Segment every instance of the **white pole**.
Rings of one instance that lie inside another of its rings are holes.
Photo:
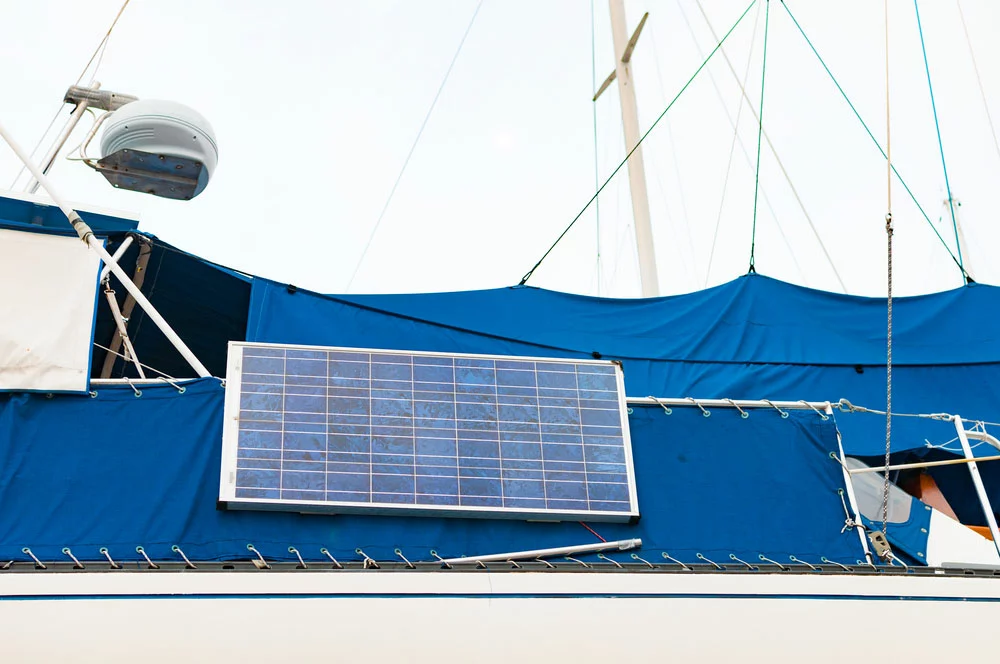
[[[441,560],[442,563],[455,564],[544,558],[559,555],[567,555],[585,553],[593,553],[611,550],[623,551],[642,547],[642,539],[624,540],[544,549],[464,557]]]
[[[860,513],[852,479],[848,471],[846,464],[846,459],[842,443],[842,437],[838,428],[836,434],[840,459],[848,502],[853,514],[850,519],[855,522],[855,529],[859,537],[860,541],[865,557],[869,564],[874,564],[873,557],[869,549],[864,523],[860,517]],[[833,416],[832,405],[828,404],[824,410],[828,416]]]
[[[78,101],[74,110],[50,149],[41,162],[41,171],[46,174],[49,172],[58,154],[86,111],[89,105],[89,101],[85,99]],[[28,183],[24,190],[29,193],[35,193],[39,187],[39,183],[37,179],[32,179]],[[91,87],[92,90],[98,90],[101,84],[96,81]]]
[[[987,493],[979,472],[976,460],[968,441],[968,437],[964,422],[961,417],[956,415],[954,421],[965,458],[970,461],[967,466],[993,539],[993,543],[1000,555],[1000,531]]]
[[[659,296],[659,288],[654,243],[651,226],[642,150],[641,145],[628,160],[628,169],[643,298]],[[632,150],[639,142],[640,134],[636,99],[630,64],[622,59],[629,41],[626,25],[624,0],[610,0],[610,13],[615,56],[616,76],[619,88],[626,152]]]
[[[90,228],[79,215],[55,190],[47,176],[38,168],[4,127],[0,123],[0,136],[5,140],[25,166],[63,212],[79,236],[90,248],[94,250],[153,322],[174,346],[200,377],[210,377],[210,373],[152,305],[142,292],[131,280],[94,235]]]

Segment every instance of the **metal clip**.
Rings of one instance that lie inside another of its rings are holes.
[[[362,556],[364,558],[363,567],[365,569],[380,569],[380,567],[376,561],[368,556],[362,549],[356,547],[355,553]]]
[[[749,413],[741,408],[735,401],[729,398],[724,398],[723,400],[731,404],[735,408],[739,411],[741,418],[746,419],[749,417]]]
[[[136,546],[136,552],[143,556],[147,562],[149,569],[159,569],[159,566],[153,562],[147,554],[142,546]]]
[[[295,554],[298,559],[299,563],[297,566],[297,569],[307,569],[307,566],[302,557],[300,553],[295,547],[289,546],[288,548],[288,552]]]
[[[99,550],[100,553],[106,557],[110,564],[111,568],[116,570],[121,569],[121,566],[112,559],[110,555],[109,551],[107,547],[101,547]]]
[[[48,568],[33,554],[29,547],[23,547],[21,552],[30,556],[34,561],[35,565],[35,569],[39,569],[44,570]]]
[[[700,404],[697,400],[692,397],[686,397],[686,399],[692,402],[696,406],[700,409],[704,417],[710,417],[711,413]]]
[[[320,549],[320,552],[329,558],[334,564],[337,569],[344,569],[343,565],[338,562],[332,555],[326,547]]]
[[[415,567],[403,554],[400,548],[395,548],[394,553],[404,561],[408,569],[415,569]]]
[[[192,569],[198,569],[188,558],[180,548],[180,547],[176,545],[172,545],[171,550],[174,552],[179,554],[186,563],[187,568]]]
[[[269,570],[271,568],[262,555],[253,545],[248,543],[246,548],[257,555],[257,559],[251,558],[251,561],[258,570],[265,569]]]
[[[62,553],[68,556],[73,560],[74,564],[74,569],[85,569],[85,566],[73,555],[71,551],[67,546],[62,549]]]

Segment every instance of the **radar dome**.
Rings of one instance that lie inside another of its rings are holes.
[[[98,169],[114,186],[170,198],[187,200],[199,194],[206,186],[218,162],[218,150],[212,127],[204,117],[192,109],[179,103],[163,100],[144,99],[127,104],[116,111],[109,119],[101,140],[102,159],[98,162]]]

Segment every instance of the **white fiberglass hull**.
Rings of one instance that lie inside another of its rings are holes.
[[[866,652],[882,652],[900,662],[939,662],[989,654],[993,648],[987,636],[1000,621],[1000,579],[985,577],[793,573],[677,573],[340,571],[302,570],[283,572],[67,572],[11,573],[0,576],[0,657],[5,661],[235,661],[482,662],[656,660],[708,661],[739,656],[742,661],[842,662]],[[961,625],[960,633],[940,627]]]

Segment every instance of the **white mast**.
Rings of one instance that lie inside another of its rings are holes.
[[[595,100],[610,83],[612,79],[617,78],[619,91],[626,152],[636,147],[640,138],[636,99],[630,63],[631,55],[648,14],[644,15],[632,37],[627,36],[624,0],[610,0],[610,11],[614,49],[616,58],[615,69],[595,96]],[[642,147],[637,147],[628,160],[628,169],[643,298],[659,296],[659,286],[653,237],[651,228],[649,208],[642,152]]]

